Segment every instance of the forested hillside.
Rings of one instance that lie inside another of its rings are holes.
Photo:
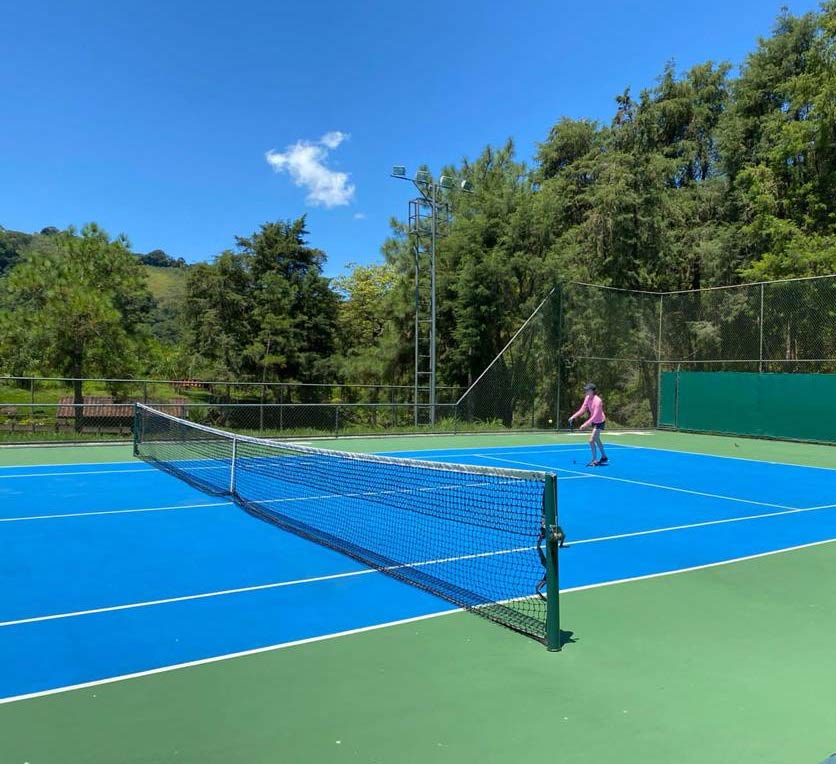
[[[836,2],[829,1],[816,14],[779,16],[770,37],[759,40],[733,76],[733,64],[708,60],[683,72],[668,63],[655,82],[616,94],[609,123],[565,117],[545,126],[531,166],[518,160],[513,137],[501,146],[486,146],[478,156],[431,170],[471,181],[475,193],[452,195],[453,221],[439,248],[439,384],[464,385],[484,368],[555,282],[577,280],[630,288],[674,290],[836,272]],[[158,250],[138,260],[124,238],[112,239],[93,224],[79,232],[45,229],[34,236],[0,229],[0,372],[156,375],[295,381],[409,382],[412,371],[412,256],[404,222],[393,220],[391,237],[382,243],[383,263],[358,267],[340,280],[323,277],[325,257],[303,218],[281,213],[254,232],[230,232],[231,248],[189,268]]]

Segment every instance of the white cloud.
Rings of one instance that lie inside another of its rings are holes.
[[[348,138],[347,134],[337,131],[325,133],[317,142],[301,140],[286,148],[284,153],[271,150],[266,153],[265,158],[277,173],[283,171],[288,173],[296,185],[308,190],[306,201],[314,206],[322,205],[328,208],[350,204],[355,192],[355,186],[349,183],[349,174],[330,170],[326,165],[330,151],[336,148]]]
[[[365,213],[359,212],[354,214],[354,216],[353,216],[355,220],[362,220],[366,219],[367,215]]]
[[[322,136],[320,142],[328,148],[333,149],[337,148],[344,140],[348,139],[349,135],[338,131],[331,131]]]

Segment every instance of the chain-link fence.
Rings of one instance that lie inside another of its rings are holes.
[[[268,436],[303,436],[518,429],[559,429],[579,406],[584,383],[594,381],[604,397],[610,427],[637,428],[680,425],[678,417],[683,407],[678,380],[671,381],[671,372],[716,372],[829,375],[836,373],[836,276],[681,292],[652,293],[573,283],[554,288],[475,383],[457,399],[460,389],[440,387],[435,425],[414,423],[427,417],[416,416],[413,386],[271,383],[183,380],[80,380],[28,377],[0,377],[0,442],[126,439],[130,434],[130,412],[134,401],[167,407],[174,414],[232,430]],[[781,393],[773,384],[770,395],[774,401]],[[708,374],[696,381],[706,388]]]
[[[551,292],[483,374],[459,401],[459,415],[465,422],[491,422],[498,428],[558,428],[580,406],[585,382],[595,382],[605,399],[609,423],[613,427],[645,428],[659,425],[661,378],[666,371],[689,371],[828,374],[836,372],[836,276],[680,292],[658,293],[624,290],[579,283],[565,284]]]
[[[415,425],[415,406],[411,403],[392,403],[376,404],[354,403],[216,404],[183,402],[171,403],[153,402],[154,408],[188,420],[244,434],[275,438],[402,434],[430,432],[453,433],[487,428],[480,423],[468,423],[458,420],[456,404],[439,404],[436,408],[436,423]],[[129,441],[132,435],[134,403],[93,402],[89,400],[83,404],[63,403],[0,405],[0,443]]]
[[[195,415],[196,421],[239,426],[248,431],[268,435],[281,433],[311,435],[414,431],[415,427],[414,385],[267,383],[188,380],[124,379],[85,379],[2,376],[0,380],[0,443],[125,440],[130,439],[133,403],[140,402],[156,406],[179,416]],[[439,391],[438,421],[434,429],[444,432],[455,428],[454,408],[451,404],[461,392],[460,388],[442,387]]]
[[[178,380],[86,378],[82,379],[24,376],[0,376],[0,406],[13,404],[60,403],[69,397],[76,398],[105,397],[116,403],[141,402],[146,404],[176,402],[219,404],[244,403],[275,403],[279,404],[302,403],[413,403],[414,385],[381,385],[341,383],[327,384],[287,382],[208,381],[189,379]],[[443,404],[453,403],[461,395],[463,388],[444,386],[438,388],[438,401]]]

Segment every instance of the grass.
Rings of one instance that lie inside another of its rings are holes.
[[[186,293],[186,283],[188,275],[188,270],[184,268],[167,268],[151,266],[144,266],[148,282],[149,290],[161,305],[181,303]]]

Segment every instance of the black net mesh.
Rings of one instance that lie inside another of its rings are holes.
[[[544,572],[540,550],[544,511],[545,474],[445,464],[324,450],[237,435],[194,424],[140,405],[137,409],[135,454],[207,492],[230,495],[247,511],[282,528],[346,554],[389,575],[419,587],[540,641],[545,641],[546,605],[541,584]]]

